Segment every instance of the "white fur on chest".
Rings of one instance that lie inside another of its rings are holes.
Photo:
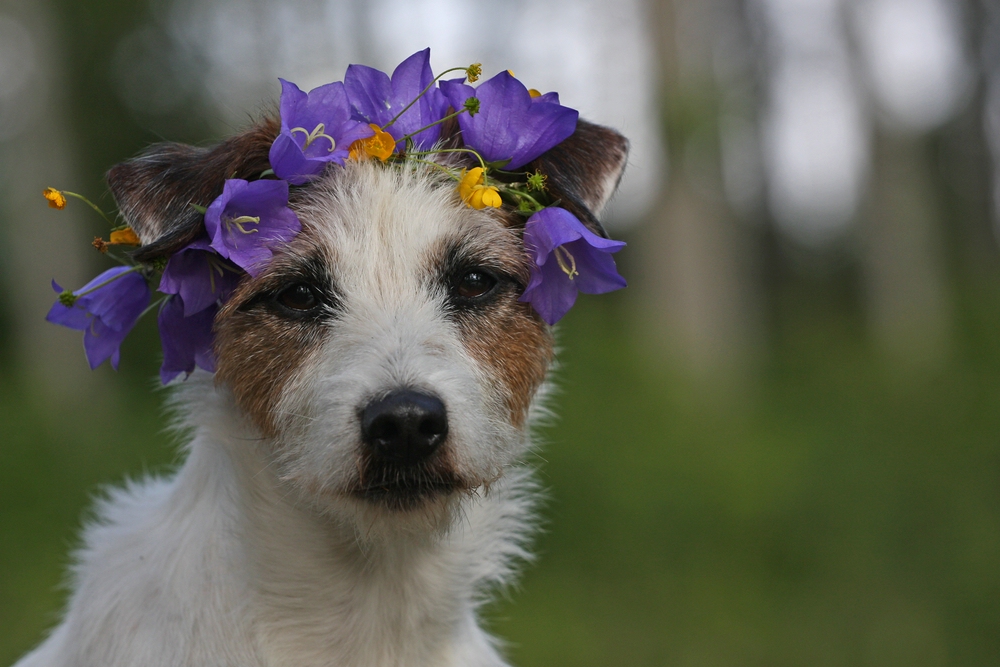
[[[530,474],[517,468],[483,495],[463,497],[454,510],[462,515],[450,528],[431,534],[405,531],[368,537],[349,525],[337,525],[299,507],[284,493],[255,446],[247,446],[248,429],[229,413],[225,396],[216,396],[208,378],[198,378],[209,412],[217,415],[212,427],[200,426],[191,444],[188,459],[173,478],[147,481],[113,493],[99,508],[99,521],[88,527],[76,570],[76,588],[65,619],[48,640],[16,667],[230,665],[251,666],[504,665],[488,636],[477,626],[476,609],[486,589],[505,581],[515,561],[526,556],[522,543],[530,512]]]

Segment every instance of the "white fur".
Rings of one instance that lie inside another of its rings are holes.
[[[428,176],[356,164],[325,183],[301,210],[302,218],[323,229],[322,242],[336,259],[333,269],[343,301],[343,314],[330,324],[324,344],[305,361],[282,395],[277,436],[265,438],[239,410],[230,391],[198,372],[175,390],[176,409],[191,438],[185,463],[173,477],[136,483],[109,493],[98,507],[99,520],[87,527],[75,572],[73,593],[63,621],[42,645],[16,667],[332,666],[503,666],[493,639],[477,625],[477,609],[489,590],[508,581],[516,561],[527,557],[523,538],[531,517],[533,483],[529,470],[518,464],[530,445],[526,429],[510,425],[495,379],[470,356],[443,310],[443,295],[426,280],[428,252],[450,234],[486,244],[506,232],[496,219],[460,206],[454,192]],[[402,385],[433,391],[447,404],[456,469],[478,488],[408,513],[381,509],[342,493],[354,478],[359,438],[358,407],[371,397]]]

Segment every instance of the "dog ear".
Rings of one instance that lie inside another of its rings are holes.
[[[202,229],[203,215],[190,204],[206,207],[221,193],[226,179],[235,178],[253,180],[270,167],[268,156],[269,150],[280,129],[277,120],[269,118],[242,132],[208,149],[170,142],[155,144],[140,155],[115,166],[107,174],[108,184],[124,220],[137,234],[143,245],[132,254],[137,261],[148,261],[169,255],[194,239]]]
[[[627,139],[614,130],[579,119],[574,134],[539,157],[528,166],[529,170],[536,169],[547,176],[547,187],[552,198],[559,201],[558,205],[570,211],[594,232],[603,237],[608,236],[597,218],[617,188],[627,162],[629,144]]]

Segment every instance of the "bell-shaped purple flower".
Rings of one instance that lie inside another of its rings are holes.
[[[172,255],[165,268],[159,284],[159,291],[168,294],[179,294],[184,305],[184,316],[189,317],[213,305],[220,305],[226,301],[237,285],[244,272],[241,269],[215,252],[211,247],[207,236],[196,240]]]
[[[578,117],[578,111],[559,105],[553,93],[533,99],[527,88],[505,70],[474,89],[458,80],[442,81],[439,85],[453,108],[460,111],[469,97],[476,97],[479,101],[479,110],[474,116],[464,112],[457,117],[465,146],[477,150],[487,162],[509,161],[505,168],[511,170],[518,169],[572,135],[575,130]]]
[[[90,366],[93,370],[107,359],[117,371],[121,344],[149,303],[150,291],[146,279],[132,267],[119,266],[105,271],[73,294],[77,297],[72,305],[67,306],[60,300],[53,305],[46,317],[47,321],[74,329],[84,331],[84,348]],[[64,290],[53,280],[53,289],[61,294]]]
[[[321,173],[329,162],[341,165],[348,156],[350,145],[356,140],[373,136],[373,130],[365,123],[352,119],[352,113],[343,84],[339,82],[324,85],[305,93],[292,83],[279,78],[282,88],[280,104],[281,130],[271,147],[269,155],[271,166],[277,176],[293,184],[300,185]]]
[[[623,248],[626,243],[603,238],[592,232],[570,212],[558,207],[548,207],[532,215],[524,227],[524,245],[533,261],[529,283],[519,300],[530,304],[550,326],[563,317],[574,304],[578,293],[600,294],[626,287],[626,281],[618,273],[611,254]]]
[[[181,295],[173,295],[162,304],[158,316],[158,325],[163,353],[163,361],[160,371],[161,383],[166,384],[182,373],[189,375],[194,371],[196,366],[213,373],[215,369],[213,325],[218,306],[212,305],[189,316],[185,316],[186,306]]]
[[[384,126],[412,102],[430,85],[434,78],[429,62],[430,52],[429,48],[411,55],[394,70],[391,78],[381,71],[362,65],[350,65],[345,75],[344,84],[348,98],[357,118],[363,119],[367,123]],[[441,119],[446,112],[449,103],[439,89],[434,86],[393,123],[384,129],[397,141],[403,137]],[[423,150],[430,148],[440,138],[441,126],[435,125],[413,136],[416,147]]]
[[[254,276],[258,275],[273,254],[272,248],[279,244],[289,242],[301,229],[301,225],[295,213],[288,206],[289,184],[284,180],[261,180],[250,182],[239,179],[230,179],[225,182],[223,193],[208,208],[205,214],[205,224],[214,250]]]

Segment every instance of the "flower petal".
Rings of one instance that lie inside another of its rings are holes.
[[[518,301],[529,302],[547,324],[553,325],[559,321],[572,307],[575,303],[578,292],[576,287],[561,270],[555,262],[551,262],[547,267],[539,267],[538,271],[534,273],[528,287]]]
[[[475,89],[457,80],[441,81],[441,88],[453,108],[460,110],[469,97],[476,96],[480,101],[479,113],[473,116],[466,113],[459,115],[458,119],[465,145],[478,151],[488,162],[509,161],[505,168],[513,170],[521,167],[572,135],[578,119],[578,112],[554,102],[547,96],[532,98],[526,87],[507,72],[501,72]]]
[[[281,110],[281,131],[270,150],[269,156],[272,168],[277,176],[294,184],[302,184],[322,172],[328,162],[342,164],[348,156],[350,144],[357,139],[371,136],[372,132],[367,124],[351,119],[351,107],[342,82],[335,82],[318,87],[305,94],[295,84],[279,79],[282,85]]]
[[[46,316],[46,321],[76,330],[85,330],[90,324],[91,316],[85,308],[86,302],[81,303],[82,299],[78,299],[76,303],[72,306],[67,307],[57,300],[53,305]],[[57,294],[61,294],[65,290],[53,280],[52,287]]]
[[[512,170],[520,168],[571,136],[575,130],[579,115],[577,111],[557,104],[542,102],[532,104],[522,120],[523,128],[518,134],[517,147],[506,168]]]
[[[190,317],[184,317],[185,308],[181,297],[173,296],[164,303],[158,315],[158,325],[164,357],[160,371],[161,383],[166,384],[182,373],[189,375],[198,366],[210,371],[214,371],[214,356],[212,349],[214,342],[212,327],[218,309],[214,306],[201,311]]]
[[[120,345],[131,329],[115,330],[98,319],[94,318],[84,333],[84,348],[91,370],[95,369],[110,358],[112,367],[118,370],[119,352]]]
[[[273,142],[269,152],[269,161],[276,175],[294,185],[301,185],[306,183],[324,170],[326,163],[307,159],[303,153],[299,145],[295,143],[290,134],[282,133]]]
[[[430,48],[412,54],[395,68],[391,78],[381,71],[361,65],[350,65],[345,76],[344,86],[356,117],[380,126],[385,126],[412,102],[417,99],[386,131],[397,140],[441,119],[445,114],[448,102],[437,87],[422,93],[432,82],[434,77],[429,63]],[[421,149],[430,148],[440,136],[440,126],[434,126],[422,131],[413,137],[416,146]]]
[[[217,254],[210,246],[208,238],[204,237],[195,241],[173,254],[170,258],[160,280],[159,291],[166,294],[179,294],[184,304],[184,315],[188,317],[212,305],[224,303],[238,284],[243,271]]]
[[[618,272],[613,258],[607,251],[595,251],[583,238],[565,245],[566,249],[576,260],[578,275],[574,279],[577,289],[581,292],[589,294],[601,294],[617,290],[628,286],[625,280]]]
[[[383,72],[368,66],[352,64],[348,66],[344,79],[344,84],[348,99],[355,113],[367,123],[374,123],[380,126],[385,124],[391,116],[387,116],[391,106],[388,101],[392,92],[392,88],[389,76]]]
[[[239,179],[230,179],[225,182],[223,193],[206,209],[205,224],[211,240],[211,247],[223,257],[227,258],[255,277],[273,255],[272,248],[289,241],[301,230],[301,225],[295,213],[288,206],[289,184],[283,180],[261,180],[250,182]]]
[[[624,247],[624,243],[603,238],[593,233],[569,211],[558,207],[549,207],[531,216],[525,225],[524,238],[525,248],[533,260],[529,284],[519,300],[530,303],[547,323],[554,324],[568,311],[575,301],[578,292],[597,294],[612,291],[626,286],[626,282],[618,273],[611,254]]]

